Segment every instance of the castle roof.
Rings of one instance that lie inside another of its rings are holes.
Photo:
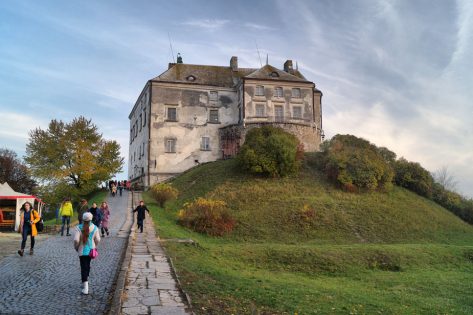
[[[199,65],[179,63],[171,63],[166,71],[151,80],[157,82],[167,82],[224,87],[232,88],[242,79],[260,79],[276,81],[283,81],[304,82],[311,83],[297,70],[291,70],[291,73],[278,69],[268,64],[258,69],[254,68],[236,68],[234,71],[231,67],[207,65]]]
[[[170,68],[157,77],[153,78],[152,81],[165,82],[171,82],[186,83],[200,85],[206,85],[224,87],[234,87],[239,79],[257,70],[258,69],[246,68],[238,68],[237,71],[233,71],[231,67],[204,65],[182,64],[170,64]]]
[[[244,77],[250,79],[261,79],[278,81],[279,80],[285,81],[304,82],[308,82],[302,74],[298,70],[292,71],[293,74],[276,68],[268,64]]]

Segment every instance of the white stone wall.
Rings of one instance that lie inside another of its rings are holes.
[[[129,155],[128,160],[128,179],[129,179],[135,182],[137,181],[146,186],[148,180],[146,176],[148,172],[147,167],[148,169],[149,132],[150,110],[150,91],[149,84],[147,84],[140,95],[129,117],[130,121]]]
[[[196,160],[200,163],[217,160],[222,155],[220,145],[218,129],[224,126],[237,123],[238,119],[237,92],[233,89],[161,83],[153,83],[151,104],[152,108],[151,125],[150,172],[152,176],[151,182],[164,180],[174,174],[182,172],[196,165]],[[167,121],[166,112],[167,107],[175,107],[177,111],[177,122]],[[176,139],[176,153],[166,153],[166,139]],[[219,110],[219,123],[209,123],[209,110]],[[201,142],[203,136],[210,138],[210,151],[201,150]],[[208,99],[210,91],[218,92],[218,99],[215,103]]]

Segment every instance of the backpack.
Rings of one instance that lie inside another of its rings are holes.
[[[36,226],[37,232],[39,233],[43,231],[44,229],[44,222],[42,216],[40,216],[40,220],[35,224]],[[34,211],[39,214],[36,210],[32,210]]]

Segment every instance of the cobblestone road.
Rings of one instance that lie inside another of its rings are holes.
[[[127,204],[128,197],[126,191],[122,197],[107,198],[111,209],[111,217],[110,221],[111,235],[102,239],[98,247],[99,257],[92,261],[89,283],[90,294],[86,296],[80,295],[80,268],[78,256],[73,248],[72,236],[68,237],[52,236],[35,246],[35,252],[33,256],[28,255],[29,238],[24,258],[17,254],[4,258],[0,263],[0,314],[101,314],[107,309],[114,279],[119,266],[119,261],[127,238],[117,235],[126,218]]]

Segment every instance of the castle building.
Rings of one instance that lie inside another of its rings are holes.
[[[267,64],[260,68],[239,68],[237,56],[231,57],[229,66],[216,66],[184,64],[179,55],[176,63],[170,63],[166,71],[146,83],[129,116],[130,128],[128,175],[131,182],[146,187],[174,176],[202,163],[235,156],[243,142],[247,131],[252,128],[270,124],[284,129],[297,136],[306,151],[317,151],[323,137],[322,122],[321,91],[317,89],[314,83],[307,80],[293,65],[291,59],[284,62],[283,71]]]

